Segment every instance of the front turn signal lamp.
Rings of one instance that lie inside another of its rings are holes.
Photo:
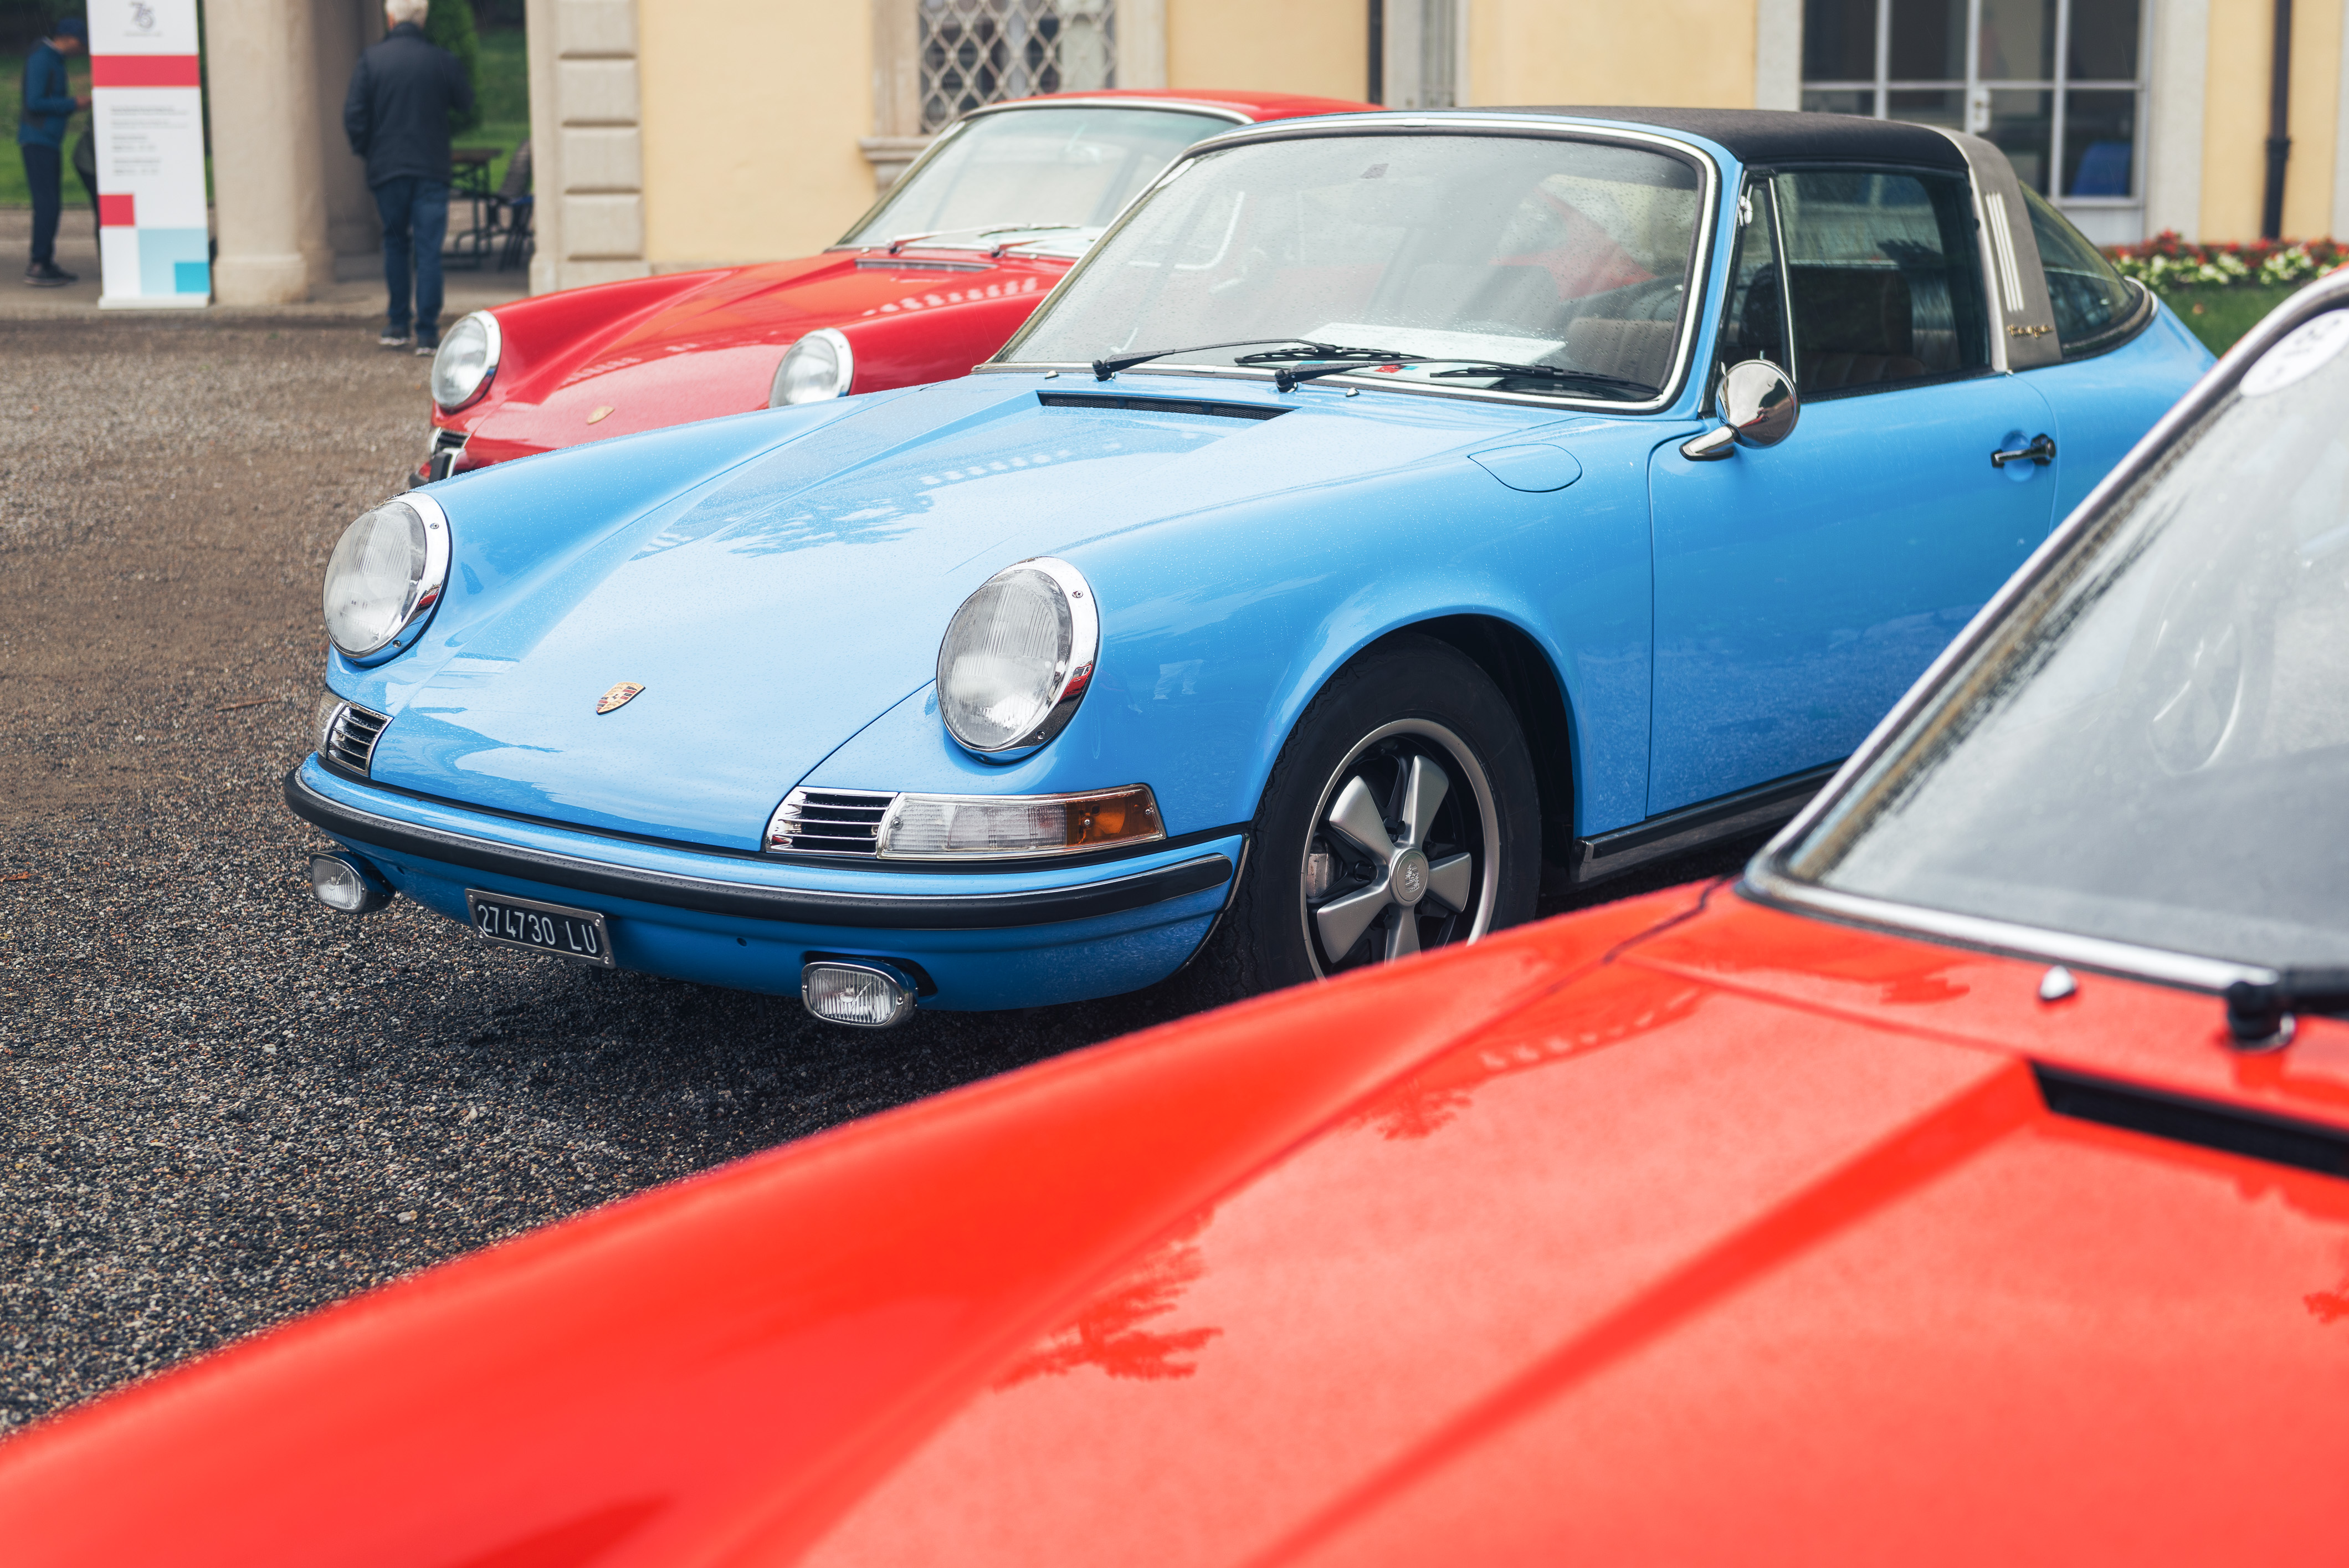
[[[959,796],[908,794],[898,796],[884,819],[877,852],[885,858],[949,860],[1079,853],[1162,839],[1166,836],[1150,787],[1139,784],[1112,790],[1060,795],[1003,796]]]

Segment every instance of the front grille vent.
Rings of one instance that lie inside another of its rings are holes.
[[[1047,391],[1038,394],[1041,407],[1098,409],[1267,421],[1290,411],[1290,408],[1230,401],[1185,400],[1154,396]]]
[[[883,792],[802,789],[791,791],[770,822],[765,846],[771,851],[872,857],[876,854],[882,823],[896,795]]]
[[[336,712],[326,731],[325,750],[327,760],[347,770],[363,775],[368,774],[373,750],[389,721],[388,716],[346,702]]]

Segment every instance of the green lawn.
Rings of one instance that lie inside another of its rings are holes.
[[[2160,297],[2214,353],[2223,353],[2302,285],[2179,289],[2161,292]]]
[[[530,135],[526,51],[523,29],[499,26],[480,35],[481,125],[453,139],[457,146],[497,148],[500,155],[492,166],[492,187],[502,181],[511,150]],[[0,207],[26,207],[31,204],[22,161],[14,150],[13,136],[19,120],[25,55],[0,53],[0,128],[4,126],[10,143],[0,156]],[[88,59],[79,56],[67,63],[69,77],[77,95],[89,92]],[[87,194],[68,167],[63,182],[68,213],[78,203],[87,214]],[[88,125],[87,112],[77,116],[67,130],[67,151]]]

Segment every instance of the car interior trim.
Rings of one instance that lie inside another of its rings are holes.
[[[720,915],[821,926],[916,930],[986,929],[1046,925],[1121,913],[1230,884],[1232,859],[1218,852],[1102,881],[1006,893],[921,895],[839,892],[730,882],[619,866],[548,851],[525,848],[382,817],[316,793],[295,772],[287,774],[283,792],[289,810],[334,837],[348,837],[382,855],[403,855],[596,895]]]
[[[2008,579],[1867,736],[1840,770],[1750,863],[1739,886],[1743,895],[1766,905],[1899,933],[1906,932],[1989,950],[2034,957],[2214,992],[2239,980],[2271,985],[2280,978],[2273,970],[2230,961],[2179,953],[1837,892],[1795,876],[1790,853],[1828,815],[1869,783],[1897,740],[1981,649],[2001,622],[2098,523],[2106,510],[2162,464],[2179,437],[2230,394],[2247,369],[2285,336],[2316,316],[2349,306],[2349,273],[2310,285],[2254,327],[2155,424]]]
[[[2349,1134],[2338,1128],[2252,1109],[2072,1072],[2034,1062],[2031,1065],[2044,1102],[2056,1115],[2337,1178],[2349,1176]]]
[[[1370,373],[1330,375],[1309,383],[1340,391],[1374,387],[1389,392],[1632,414],[1662,412],[1676,401],[1690,372],[1704,300],[1715,271],[1713,250],[1723,178],[1717,161],[1702,146],[1679,137],[1609,125],[1591,125],[1553,118],[1500,118],[1482,109],[1473,113],[1387,116],[1330,115],[1252,124],[1195,143],[1125,209],[1069,276],[1093,262],[1154,190],[1178,177],[1206,152],[1264,141],[1362,133],[1496,135],[1640,146],[1686,160],[1698,171],[1702,184],[1687,293],[1681,306],[1671,370],[1655,398],[1635,401],[1560,393],[1524,393],[1396,381]],[[1161,360],[1120,374],[1184,375],[1270,382],[1277,372],[1254,367],[1187,365]],[[971,374],[1089,370],[1091,366],[1075,362],[994,360],[973,367]],[[1030,329],[1024,325],[1006,347],[1015,346]]]

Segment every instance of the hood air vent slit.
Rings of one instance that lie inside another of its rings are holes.
[[[1287,408],[1248,403],[1108,394],[1102,393],[1039,392],[1039,403],[1045,407],[1102,409],[1257,421],[1271,420],[1292,410]]]
[[[2033,1063],[2033,1069],[2047,1108],[2058,1115],[2330,1176],[2349,1178],[2349,1131],[2064,1071]]]

